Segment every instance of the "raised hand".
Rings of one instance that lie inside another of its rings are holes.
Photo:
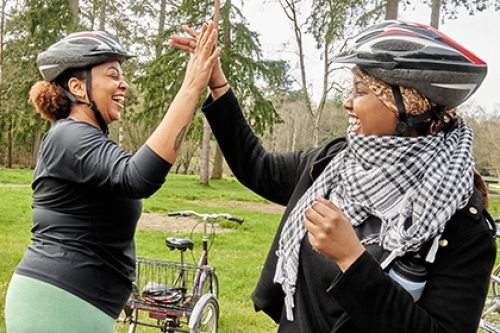
[[[175,47],[179,49],[187,51],[191,53],[195,52],[200,38],[203,31],[203,26],[201,32],[199,33],[185,25],[183,25],[182,27],[183,31],[189,36],[171,36],[170,40],[170,44]],[[215,99],[216,98],[227,91],[228,87],[226,86],[227,80],[221,68],[219,59],[218,58],[214,64],[213,68],[212,75],[209,80],[208,85],[212,90]],[[215,50],[216,48],[215,42],[213,46]],[[217,90],[217,88],[226,88],[224,89]],[[210,23],[213,27],[213,22],[212,22]]]
[[[207,86],[209,81],[212,76],[212,72],[215,64],[218,63],[218,58],[220,53],[220,49],[216,47],[217,36],[217,32],[214,28],[214,23],[210,22],[209,24],[203,24],[201,31],[197,37],[192,39],[190,48],[191,57],[187,66],[185,77],[183,83],[183,87],[195,89],[201,96],[201,94]]]

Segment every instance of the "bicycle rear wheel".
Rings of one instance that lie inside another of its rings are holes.
[[[115,324],[115,333],[117,330],[117,326],[120,322],[124,326],[129,323],[129,328],[125,331],[128,333],[134,333],[136,332],[138,316],[138,310],[131,307],[125,306]],[[137,286],[135,283],[132,286],[132,290],[131,294],[129,298],[129,302],[132,302],[138,299],[139,296]],[[118,330],[121,332],[123,332],[125,328]]]
[[[492,290],[495,297],[500,297],[500,265],[498,265],[494,270],[491,277],[492,281]]]
[[[135,333],[136,331],[138,316],[138,310],[136,309],[125,307],[122,311],[119,318],[115,321],[114,332],[117,333]]]

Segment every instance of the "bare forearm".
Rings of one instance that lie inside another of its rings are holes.
[[[182,88],[178,93],[160,124],[151,136],[145,143],[156,153],[166,161],[173,165],[180,151],[181,146],[189,126],[191,122],[196,104],[200,96],[200,94],[192,89]]]

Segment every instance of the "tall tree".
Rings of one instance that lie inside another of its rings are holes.
[[[206,118],[203,118],[203,125],[202,148],[201,152],[200,173],[200,183],[208,185],[209,181],[208,176],[209,169],[210,151],[210,145],[211,129],[209,124]],[[220,0],[214,0],[214,11],[213,20],[217,31],[219,30],[220,10]],[[222,163],[220,162],[221,158],[220,154],[220,150],[216,150],[216,153],[214,159],[214,166],[213,170],[217,170]],[[214,176],[214,174],[211,175]]]
[[[388,20],[393,20],[398,18],[399,2],[399,0],[387,0],[386,9],[385,19]]]
[[[478,12],[481,12],[488,8],[493,7],[498,11],[500,8],[500,0],[427,0],[423,2],[431,7],[431,14],[430,25],[435,28],[439,28],[440,23],[447,19],[456,19],[460,8],[465,8],[469,13],[469,15],[473,15]]]
[[[99,30],[104,31],[106,30],[105,24],[106,22],[107,14],[106,16],[107,10],[106,12],[107,7],[107,3],[106,0],[100,0],[100,4],[99,21]]]
[[[79,13],[79,0],[69,0],[69,2],[70,12],[75,16],[73,17],[78,17]]]
[[[286,71],[286,64],[281,61],[267,61],[261,60],[261,52],[257,34],[249,30],[240,10],[230,2],[226,2],[221,7],[221,19],[219,23],[219,45],[221,49],[221,61],[232,88],[240,98],[245,112],[251,121],[256,124],[255,128],[257,132],[261,134],[279,120],[274,108],[267,98],[262,86],[257,86],[263,82],[272,85],[279,89],[285,87],[283,83]],[[178,34],[182,23],[197,29],[202,23],[213,19],[212,15],[214,4],[212,0],[196,1],[171,1],[167,7],[168,24],[162,34],[158,36],[161,42],[162,52],[160,57],[153,60],[142,63],[139,71],[143,74],[137,77],[135,81],[144,97],[144,111],[140,114],[140,118],[147,119],[153,126],[168,108],[169,104],[180,87],[189,55],[185,52],[174,49],[168,43],[168,38],[174,34]],[[195,114],[195,118],[188,134],[188,140],[193,134],[196,122],[202,122],[203,117]]]
[[[5,23],[5,18],[6,6],[7,0],[1,0],[0,25],[0,127],[3,123],[2,102],[2,98],[3,82],[2,77],[3,69],[4,47],[4,41],[5,33],[4,29]],[[12,165],[11,160],[8,166],[11,167]],[[8,156],[12,155],[9,151]],[[0,135],[0,143],[2,141]],[[8,146],[11,147],[11,145]]]
[[[12,161],[12,146],[17,143],[17,149],[27,156],[36,151],[34,144],[40,139],[36,137],[41,134],[45,121],[39,121],[39,117],[34,111],[33,107],[27,104],[29,90],[36,80],[40,78],[36,65],[36,58],[37,54],[59,39],[69,31],[73,31],[78,24],[77,20],[71,12],[69,6],[69,0],[47,0],[39,1],[29,0],[22,2],[12,3],[10,14],[5,26],[6,32],[9,36],[9,40],[5,47],[2,71],[2,81],[3,87],[2,92],[2,112],[6,114],[7,126],[10,130],[11,139],[9,145],[9,161]],[[28,161],[27,165],[32,164],[33,156]]]

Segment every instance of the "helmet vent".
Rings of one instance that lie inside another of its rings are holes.
[[[380,33],[381,32],[377,30],[370,33],[363,34],[360,38],[356,40],[356,43],[361,43],[365,41],[365,40],[369,40],[379,35]]]
[[[377,43],[373,45],[373,48],[376,49],[387,51],[396,51],[407,52],[416,51],[421,49],[424,48],[424,45],[418,43],[410,42],[402,40],[386,40]]]
[[[90,39],[80,38],[81,39],[77,39],[69,41],[69,43],[73,44],[82,45],[94,45],[99,44],[94,40]]]

